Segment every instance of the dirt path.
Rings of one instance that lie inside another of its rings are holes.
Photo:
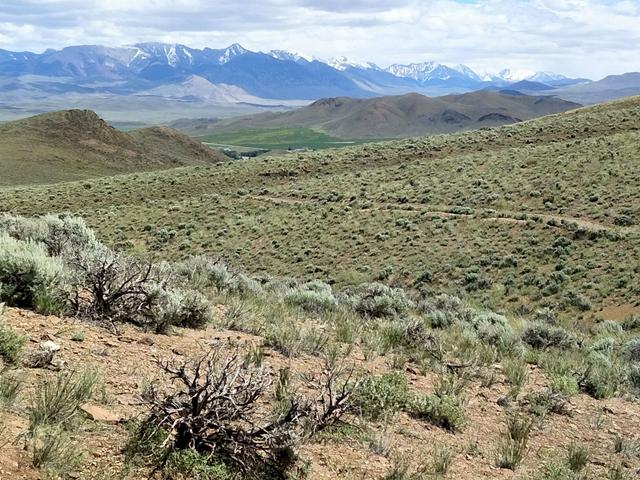
[[[528,219],[538,218],[546,222],[554,221],[561,224],[574,224],[581,228],[595,232],[610,231],[628,232],[638,230],[633,227],[621,227],[608,225],[592,220],[564,215],[558,215],[527,212],[520,212],[502,211],[496,214],[486,216],[478,213],[454,213],[456,206],[441,206],[412,203],[397,204],[393,203],[373,202],[373,207],[360,209],[363,211],[371,211],[377,209],[400,211],[417,211],[445,218],[472,218],[485,221],[497,221],[520,224],[526,223]],[[266,195],[250,195],[249,198],[260,201],[266,201],[277,204],[298,205],[313,205],[315,201],[298,197]],[[527,216],[525,219],[517,218],[523,215]]]

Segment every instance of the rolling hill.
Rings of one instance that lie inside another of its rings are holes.
[[[0,125],[0,185],[9,185],[52,182],[86,178],[91,176],[193,165],[201,165],[224,160],[224,155],[203,145],[178,131],[164,127],[154,127],[135,130],[127,133],[119,131],[110,126],[93,112],[88,110],[68,110],[44,114]]]
[[[503,125],[576,108],[581,105],[551,97],[512,95],[485,91],[431,98],[418,94],[410,94],[369,99],[335,98],[321,99],[308,106],[291,111],[279,113],[270,112],[232,119],[215,121],[199,120],[191,122],[180,122],[177,126],[191,134],[201,136],[238,132],[249,129],[271,129],[287,127],[303,127],[320,130],[334,137],[348,139],[392,138],[451,132]]]
[[[560,97],[568,100],[575,101],[585,104],[594,104],[621,98],[640,94],[640,72],[631,72],[620,75],[610,75],[598,81],[562,87],[549,92]]]
[[[502,127],[273,157],[266,157],[206,167],[177,169],[27,188],[0,190],[1,209],[24,214],[69,211],[83,216],[110,242],[121,241],[122,234],[139,246],[142,226],[154,225],[141,242],[173,260],[186,254],[181,244],[188,241],[190,253],[228,254],[228,259],[258,273],[305,275],[308,270],[341,285],[355,278],[373,279],[384,266],[392,267],[398,283],[411,283],[422,271],[429,270],[440,287],[507,309],[552,305],[573,315],[589,315],[603,308],[637,304],[637,282],[632,281],[639,263],[640,183],[640,96],[624,100],[575,110]],[[588,298],[593,307],[584,313],[574,311],[579,297]],[[175,239],[159,244],[160,230],[176,231]],[[177,227],[188,218],[194,227],[186,231]],[[181,213],[167,218],[168,210]],[[564,275],[552,273],[559,267]]]
[[[92,480],[139,480],[159,473],[168,478],[265,478],[261,463],[244,476],[232,458],[251,456],[237,441],[277,423],[289,448],[295,440],[295,455],[284,463],[305,478],[317,480],[349,479],[630,479],[640,468],[637,433],[640,429],[640,289],[640,96],[494,128],[233,162],[94,178],[62,184],[0,187],[1,298],[10,304],[0,315],[0,476],[33,480],[54,476]],[[182,445],[171,451],[181,425],[207,420],[190,432],[219,432],[215,418],[224,427],[215,448],[229,448],[233,457]],[[112,144],[116,133],[102,127],[90,133],[99,144]],[[305,407],[299,424],[287,420],[297,404]],[[144,133],[150,143],[167,134],[164,129]],[[66,128],[68,143],[88,137]],[[225,411],[248,405],[242,418]],[[73,216],[20,217],[65,212]],[[345,414],[325,420],[337,407]],[[282,450],[277,447],[276,465],[282,465]]]

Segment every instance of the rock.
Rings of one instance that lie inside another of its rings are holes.
[[[54,358],[50,361],[50,365],[53,369],[57,370],[61,370],[65,365],[65,361],[59,358]]]
[[[100,406],[91,404],[83,404],[80,408],[89,418],[95,421],[103,423],[112,424],[119,424],[122,420],[122,416],[106,409]]]
[[[53,359],[53,353],[48,351],[43,351],[39,349],[35,349],[28,352],[24,355],[22,362],[25,367],[32,368],[45,368],[50,364]]]
[[[39,346],[41,350],[46,351],[55,352],[60,351],[61,348],[60,345],[55,342],[51,340],[47,340],[40,343]]]
[[[39,344],[37,348],[27,351],[23,359],[23,363],[26,367],[33,368],[45,368],[51,366],[53,363],[55,354],[61,349],[60,345],[52,341],[48,340]],[[58,369],[59,365],[52,365]]]
[[[148,336],[144,336],[138,340],[138,343],[146,345],[151,346],[155,344],[155,340],[151,337],[147,335]]]

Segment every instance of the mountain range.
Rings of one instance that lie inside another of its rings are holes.
[[[91,108],[106,116],[113,112],[126,112],[117,118],[148,120],[140,117],[141,112],[162,112],[168,119],[184,117],[221,117],[255,112],[261,109],[284,109],[309,103],[320,98],[333,97],[367,98],[403,94],[412,92],[430,96],[437,96],[488,89],[504,89],[515,83],[530,82],[539,84],[535,91],[582,103],[589,103],[589,99],[605,100],[634,93],[640,82],[624,88],[600,88],[597,82],[579,78],[570,78],[558,73],[504,69],[492,74],[476,72],[464,65],[446,65],[435,62],[396,64],[383,68],[371,63],[358,63],[342,57],[324,61],[288,51],[252,52],[237,44],[221,49],[194,49],[181,44],[141,43],[132,46],[112,47],[92,45],[72,46],[57,50],[49,49],[42,53],[0,51],[0,119],[62,108]]]
[[[195,49],[179,44],[143,43],[128,47],[73,46],[57,50],[48,50],[41,54],[0,50],[0,76],[5,77],[37,82],[45,89],[48,83],[66,83],[69,90],[127,93],[143,91],[161,84],[181,82],[194,74],[214,84],[234,85],[254,97],[273,99],[313,99],[338,95],[360,97],[372,96],[394,88],[424,91],[431,87],[437,89],[476,89],[484,84],[506,85],[510,82],[522,80],[542,81],[550,85],[585,82],[585,79],[569,79],[563,75],[547,72],[515,72],[507,69],[492,75],[487,74],[479,75],[464,64],[451,67],[434,62],[413,63],[407,65],[395,64],[383,69],[372,63],[362,64],[354,63],[343,57],[324,62],[294,53],[276,50],[266,53],[250,51],[237,44],[221,49]],[[7,91],[20,85],[18,81],[4,84],[2,90]]]

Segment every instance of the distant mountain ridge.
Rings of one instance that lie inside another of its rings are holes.
[[[243,90],[249,95],[269,99],[315,99],[330,96],[349,96],[363,98],[384,94],[413,91],[436,94],[477,89],[487,83],[503,85],[511,81],[525,80],[553,82],[570,80],[565,76],[547,72],[539,72],[524,76],[505,70],[493,76],[480,75],[465,65],[448,66],[434,62],[395,64],[383,69],[372,63],[357,63],[342,57],[325,62],[293,52],[274,50],[267,53],[253,52],[236,43],[221,49],[195,49],[184,45],[148,42],[124,47],[110,47],[95,45],[72,46],[57,50],[48,50],[42,53],[0,51],[0,77],[22,78],[26,76],[37,76],[50,79],[54,83],[65,83],[95,91],[125,94],[153,88],[161,84],[181,82],[194,74],[214,84],[232,85]],[[98,81],[118,81],[117,85],[97,85]],[[0,85],[0,92],[9,87]]]
[[[236,43],[224,48],[192,48],[185,45],[148,42],[122,47],[92,45],[72,46],[58,50],[50,49],[42,53],[0,51],[0,121],[10,121],[38,113],[71,108],[90,109],[117,125],[166,123],[183,118],[224,118],[266,111],[281,111],[305,105],[322,98],[348,97],[361,99],[417,93],[432,97],[486,90],[509,91],[513,94],[548,95],[583,104],[595,103],[635,94],[640,91],[640,79],[628,74],[618,82],[609,78],[605,83],[569,78],[559,73],[504,69],[491,73],[478,72],[463,64],[442,64],[434,61],[394,64],[384,68],[369,62],[360,62],[341,57],[325,61],[293,51],[279,50],[253,52]]]
[[[508,124],[549,114],[558,113],[577,108],[582,105],[546,96],[511,95],[498,92],[483,91],[435,98],[430,98],[417,93],[368,99],[357,99],[342,97],[321,99],[307,106],[289,112],[260,114],[218,121],[197,120],[177,123],[173,126],[195,135],[230,133],[251,129],[302,127],[316,129],[342,139],[392,138],[452,132]]]

